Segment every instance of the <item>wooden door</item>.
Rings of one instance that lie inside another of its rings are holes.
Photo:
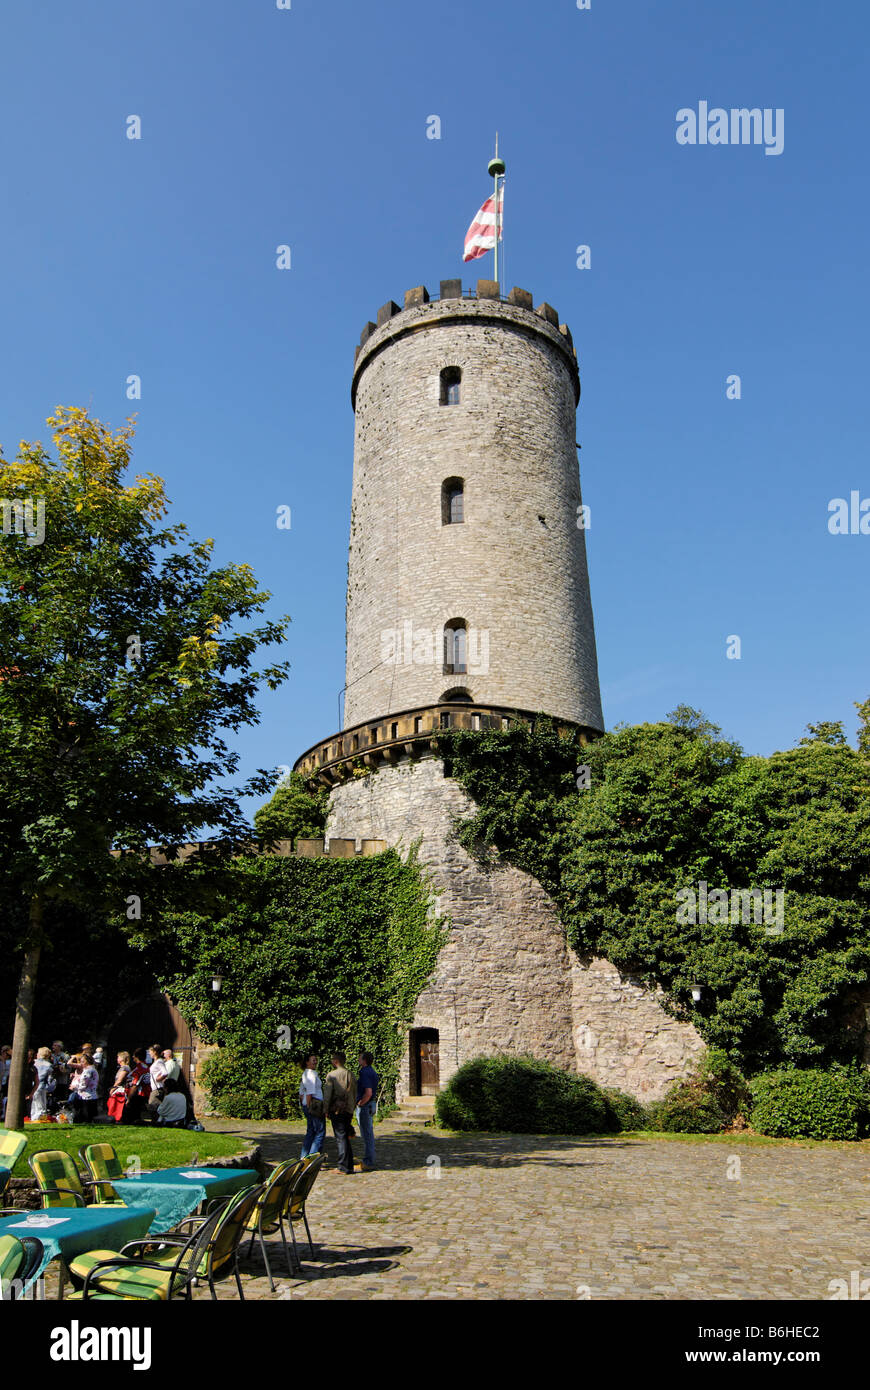
[[[419,1063],[420,1095],[433,1095],[438,1093],[440,1089],[439,1076],[439,1044],[437,1040],[421,1040],[419,1044]]]
[[[190,1026],[167,995],[155,994],[139,1000],[129,1006],[115,1019],[110,1032],[106,1073],[110,1082],[114,1075],[116,1052],[123,1050],[129,1051],[138,1046],[146,1047],[153,1041],[165,1048],[171,1048],[181,1068],[180,1079],[185,1089],[189,1089],[193,1078],[193,1043]]]

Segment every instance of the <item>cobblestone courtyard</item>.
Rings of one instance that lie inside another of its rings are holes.
[[[584,1140],[554,1137],[454,1135],[388,1121],[376,1127],[379,1170],[347,1178],[334,1172],[335,1141],[326,1140],[330,1169],[318,1179],[308,1206],[317,1259],[303,1258],[303,1277],[277,1276],[281,1292],[270,1295],[259,1256],[244,1262],[246,1297],[305,1299],[578,1299],[830,1299],[829,1281],[857,1271],[870,1278],[870,1143],[826,1147],[642,1140],[626,1135]],[[300,1125],[216,1122],[209,1126],[258,1138],[267,1159],[298,1155]],[[232,1298],[233,1285],[219,1285],[221,1298]]]

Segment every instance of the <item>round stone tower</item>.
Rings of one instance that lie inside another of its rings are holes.
[[[473,809],[465,791],[445,776],[438,754],[438,730],[500,728],[544,713],[583,741],[603,730],[576,450],[575,412],[581,388],[571,334],[553,309],[519,288],[502,300],[496,283],[479,280],[476,295],[463,294],[460,281],[446,281],[434,303],[423,286],[407,291],[403,310],[391,300],[364,329],[355,360],[352,393],[356,424],[347,601],[347,655],[344,727],[299,758],[296,770],[331,787],[328,827],[331,854],[418,844],[450,933],[408,1026],[399,1097],[435,1092],[469,1057],[501,1051],[528,1052],[636,1093],[657,1094],[700,1044],[694,1033],[669,1019],[654,998],[603,961],[580,962],[570,951],[555,905],[535,879],[508,864],[479,865],[457,841],[454,827]]]
[[[356,424],[348,581],[345,728],[412,709],[433,707],[448,698],[487,707],[542,711],[595,732],[603,728],[577,463],[575,413],[580,391],[577,363],[569,332],[549,304],[533,309],[531,295],[517,288],[502,302],[493,283],[481,281],[476,298],[462,297],[460,282],[443,282],[441,298],[433,304],[422,287],[407,293],[403,312],[389,302],[366,328],[356,360],[352,390]]]

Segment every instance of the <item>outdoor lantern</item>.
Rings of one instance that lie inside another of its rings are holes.
[[[691,990],[692,998],[695,1003],[699,1002],[702,996],[703,986],[697,983],[692,985]]]
[[[212,990],[215,994],[219,994],[221,990],[223,981],[223,976],[219,973],[214,973],[211,978],[211,986]]]

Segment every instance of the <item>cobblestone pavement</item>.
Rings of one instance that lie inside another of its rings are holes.
[[[830,1299],[829,1281],[858,1272],[870,1278],[870,1143],[826,1147],[642,1140],[627,1135],[581,1140],[557,1137],[450,1135],[389,1120],[376,1127],[379,1169],[347,1178],[331,1168],[319,1177],[308,1204],[316,1259],[303,1247],[303,1277],[278,1274],[279,1291],[270,1295],[260,1255],[243,1262],[246,1297],[273,1299],[578,1299]],[[214,1122],[210,1126],[257,1137],[267,1159],[298,1155],[300,1125]],[[333,1166],[337,1149],[330,1136],[325,1149]],[[233,1297],[233,1285],[219,1285],[221,1298]]]

